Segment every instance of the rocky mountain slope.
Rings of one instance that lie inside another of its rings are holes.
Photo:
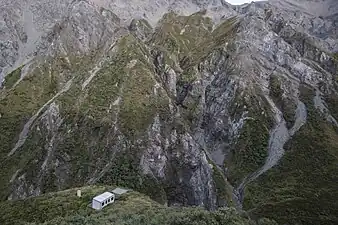
[[[338,66],[337,7],[334,0],[315,1],[297,0],[275,0],[232,6],[224,1],[183,0],[179,1],[57,0],[1,1],[0,49],[1,53],[0,63],[3,80],[0,91],[0,159],[2,163],[0,194],[2,200],[24,198],[63,189],[97,183],[122,185],[147,193],[158,202],[170,205],[190,206],[195,205],[213,209],[223,206],[232,206],[249,212],[252,217],[269,217],[282,224],[333,224],[337,222],[337,196],[336,184],[338,144],[337,121],[338,117],[337,70]]]

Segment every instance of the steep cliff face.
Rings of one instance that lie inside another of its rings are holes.
[[[337,154],[337,106],[338,99],[336,80],[338,66],[337,11],[332,1],[276,1],[252,3],[241,6],[232,6],[223,1],[148,1],[143,2],[127,1],[59,1],[47,12],[33,11],[34,7],[50,5],[48,1],[39,2],[31,0],[19,5],[14,0],[2,5],[3,25],[1,29],[2,56],[1,73],[5,76],[0,94],[0,109],[1,145],[0,158],[2,162],[0,195],[2,199],[18,199],[87,184],[105,183],[126,186],[149,194],[157,201],[171,205],[199,205],[211,209],[230,205],[248,210],[256,217],[268,216],[279,222],[309,223],[320,214],[319,222],[332,223],[337,220],[333,212],[336,205],[334,183]],[[307,204],[317,204],[316,210],[308,209]],[[320,5],[320,11],[306,10]],[[153,2],[158,4],[158,11],[153,8]],[[321,194],[307,196],[314,191]],[[286,217],[290,211],[293,217]]]

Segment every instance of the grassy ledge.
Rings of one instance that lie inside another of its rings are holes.
[[[148,197],[136,192],[132,191],[122,196],[112,204],[99,211],[95,211],[89,207],[92,197],[104,191],[108,191],[114,188],[110,186],[92,186],[88,187],[82,187],[82,198],[76,196],[76,189],[72,189],[55,193],[52,193],[33,198],[18,201],[0,202],[0,223],[4,225],[20,224],[28,224],[33,225],[42,224],[46,225],[65,224],[79,225],[88,224],[137,225],[155,225],[162,224],[167,225],[222,225],[230,224],[243,225],[253,225],[257,224],[244,217],[232,208],[221,209],[211,212],[198,208],[181,208],[167,207],[159,204],[153,201]],[[265,219],[263,224],[274,224],[269,220]]]
[[[20,79],[21,75],[22,68],[25,66],[23,65],[19,67],[6,76],[4,82],[3,81],[3,86],[7,89],[11,89],[16,82]]]

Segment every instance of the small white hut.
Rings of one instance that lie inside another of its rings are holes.
[[[92,207],[93,209],[100,210],[106,206],[114,202],[115,200],[115,195],[112,193],[108,192],[104,192],[104,193],[97,196],[93,198],[92,203]]]

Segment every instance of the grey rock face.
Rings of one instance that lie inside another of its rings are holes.
[[[64,17],[68,7],[71,1],[66,0],[50,1],[19,1],[3,0],[0,6],[1,11],[0,18],[1,29],[0,34],[0,39],[2,48],[0,62],[1,60],[1,68],[0,79],[2,80],[6,74],[28,60],[39,52],[39,46],[40,44],[44,45],[44,41],[41,40],[42,36]]]

